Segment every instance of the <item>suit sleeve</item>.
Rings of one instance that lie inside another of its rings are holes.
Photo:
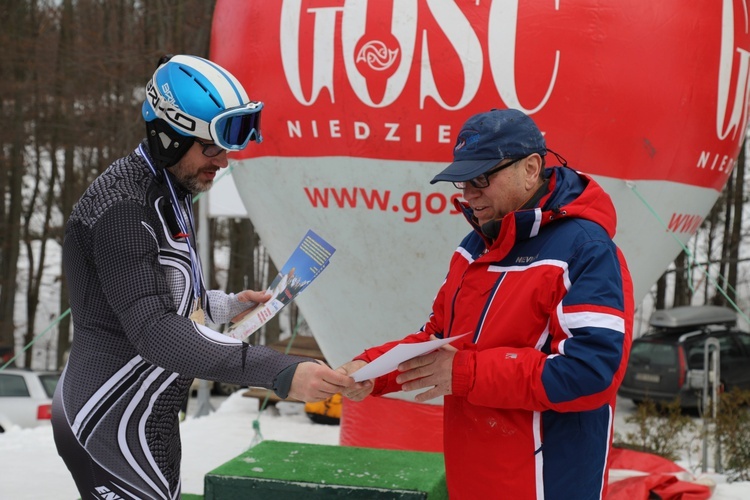
[[[178,314],[159,257],[159,247],[154,230],[148,223],[144,207],[130,201],[121,201],[109,208],[99,219],[92,229],[93,255],[102,291],[132,344],[144,359],[167,370],[189,376],[244,385],[272,388],[276,377],[283,369],[308,359],[284,355],[264,346],[251,347]]]

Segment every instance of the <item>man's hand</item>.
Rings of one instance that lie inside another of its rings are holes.
[[[235,323],[240,321],[243,317],[253,310],[258,305],[266,302],[272,298],[271,294],[270,294],[265,291],[245,290],[234,295],[239,301],[244,303],[251,302],[256,304],[254,306],[249,308],[231,319],[231,322]]]
[[[429,387],[430,389],[415,396],[416,401],[421,402],[452,393],[452,365],[456,352],[455,348],[446,345],[439,349],[430,353],[407,360],[399,365],[398,370],[402,372],[397,376],[396,381],[401,384],[404,391],[410,391]]]
[[[346,375],[332,369],[323,362],[319,361],[315,363],[311,362],[303,362],[298,364],[294,374],[288,396],[294,399],[307,402],[321,401],[326,399],[337,393],[342,393],[348,388],[355,384],[352,378]]]
[[[370,379],[362,382],[356,383],[345,390],[342,394],[346,397],[354,401],[361,401],[371,393],[374,387],[374,383]],[[368,363],[362,360],[354,360],[349,362],[348,362],[336,369],[336,371],[344,375],[350,376],[350,375],[364,366]]]

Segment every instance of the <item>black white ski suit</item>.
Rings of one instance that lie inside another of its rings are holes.
[[[179,498],[181,450],[178,413],[194,377],[250,386],[272,388],[284,398],[288,392],[295,365],[308,359],[282,355],[267,347],[251,347],[188,319],[194,306],[188,238],[174,236],[179,233],[166,184],[154,176],[138,148],[132,154],[116,161],[92,183],[74,208],[66,227],[63,249],[63,265],[68,284],[74,334],[70,356],[53,400],[53,429],[58,450],[73,475],[83,498],[118,498],[110,493],[127,498]],[[218,324],[224,323],[249,306],[220,291],[208,291],[206,309],[207,321]],[[183,214],[191,214],[191,196],[173,180]],[[145,141],[141,149],[149,153]]]

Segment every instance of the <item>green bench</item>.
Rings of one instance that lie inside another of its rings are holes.
[[[370,500],[398,499],[403,500],[447,500],[443,455],[439,453],[306,444],[272,441],[264,441],[205,475],[204,500],[227,500],[261,498],[279,500],[312,500],[338,498]]]

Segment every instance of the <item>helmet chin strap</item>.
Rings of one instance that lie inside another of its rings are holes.
[[[184,155],[194,143],[194,138],[182,135],[178,133],[164,121],[159,118],[150,122],[146,122],[147,140],[151,156],[158,172],[175,165]]]

